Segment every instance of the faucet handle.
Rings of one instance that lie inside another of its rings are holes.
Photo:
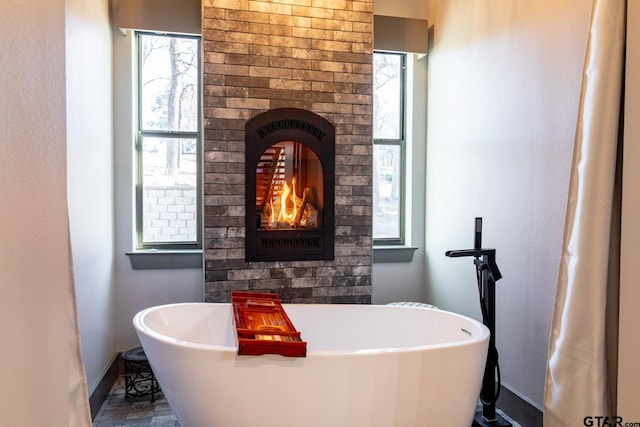
[[[446,257],[476,257],[477,265],[482,266],[486,265],[494,281],[497,281],[501,279],[502,275],[495,260],[496,249],[464,249],[462,250],[452,250],[444,252]],[[478,261],[479,257],[483,257],[482,262]]]
[[[495,249],[465,249],[461,250],[450,250],[445,252],[445,256],[450,257],[480,257],[486,255],[491,255],[495,256]]]

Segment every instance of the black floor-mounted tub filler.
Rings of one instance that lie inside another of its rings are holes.
[[[478,216],[475,220],[474,249],[451,250],[444,253],[448,257],[473,257],[476,271],[482,316],[484,325],[490,330],[490,339],[480,398],[483,408],[477,412],[474,418],[473,427],[509,427],[513,425],[496,412],[496,403],[500,392],[501,382],[495,336],[495,282],[503,278],[496,262],[496,249],[482,248],[482,218]]]

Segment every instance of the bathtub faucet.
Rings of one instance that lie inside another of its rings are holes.
[[[482,218],[475,218],[474,249],[452,250],[445,252],[445,256],[454,258],[459,257],[473,257],[476,268],[481,309],[483,322],[490,332],[490,338],[480,398],[483,408],[476,414],[472,427],[508,427],[513,425],[496,412],[496,402],[499,396],[501,387],[500,372],[495,337],[495,282],[501,279],[502,275],[496,263],[496,250],[482,248]]]

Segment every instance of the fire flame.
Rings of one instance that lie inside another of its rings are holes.
[[[282,181],[282,186],[279,193],[274,192],[269,201],[260,212],[260,217],[259,219],[261,228],[276,229],[299,228],[314,228],[318,227],[318,210],[313,204],[311,196],[311,188],[305,187],[300,197],[297,193],[297,182],[295,177],[293,177],[290,185],[286,182]]]
[[[279,215],[277,219],[278,222],[294,223],[297,216],[296,191],[296,180],[294,176],[291,181],[292,187],[290,188],[285,181],[282,191],[280,195],[280,206]],[[288,208],[288,200],[292,201],[291,202],[291,208]]]

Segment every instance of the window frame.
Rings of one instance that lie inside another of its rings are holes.
[[[376,145],[381,146],[387,146],[400,147],[400,179],[399,190],[400,194],[399,207],[399,237],[395,238],[375,238],[372,230],[373,246],[404,246],[406,242],[406,238],[407,184],[407,143],[406,139],[407,131],[407,53],[401,52],[378,50],[374,50],[374,54],[397,55],[401,57],[400,92],[400,134],[398,139],[386,138],[373,138],[374,150]],[[375,221],[376,212],[374,210],[373,215],[373,220]],[[376,185],[375,176],[372,185]]]
[[[156,250],[187,251],[201,250],[203,237],[202,216],[203,208],[202,151],[203,129],[202,98],[202,67],[201,36],[172,33],[158,33],[146,31],[134,31],[136,56],[135,61],[134,81],[136,86],[134,91],[135,133],[134,143],[135,189],[135,199],[134,203],[135,217],[135,247],[137,251]],[[143,158],[143,140],[147,137],[181,139],[194,139],[196,144],[196,241],[176,241],[144,242],[143,196],[144,181]],[[145,34],[160,37],[175,37],[196,40],[197,44],[197,102],[197,131],[164,131],[143,129],[142,118],[142,38]]]

